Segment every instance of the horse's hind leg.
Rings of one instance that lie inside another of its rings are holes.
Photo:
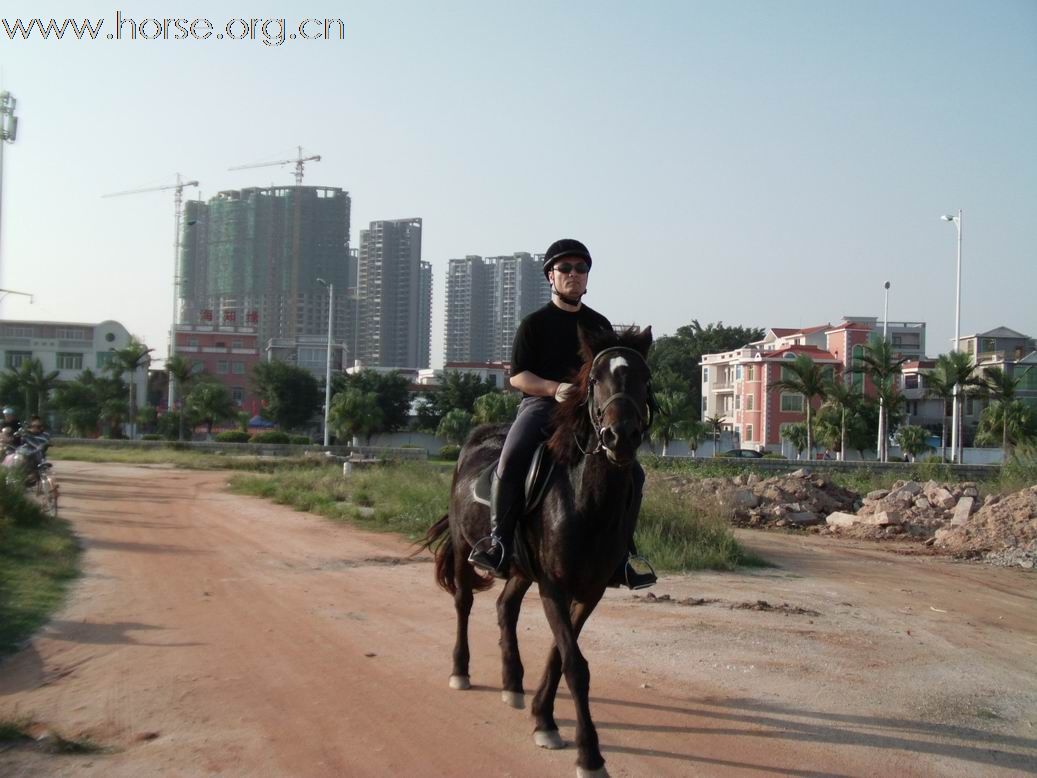
[[[517,638],[517,623],[523,598],[531,585],[531,581],[521,576],[513,576],[507,582],[497,601],[497,611],[500,630],[500,644],[502,655],[502,700],[516,709],[525,708],[523,682],[524,671],[521,661]]]
[[[562,748],[565,744],[561,738],[553,715],[555,698],[563,671],[577,708],[576,744],[579,750],[577,762],[580,775],[607,776],[599,749],[597,734],[590,716],[589,703],[589,668],[576,643],[582,628],[600,600],[602,593],[594,599],[584,602],[573,602],[568,612],[559,596],[542,596],[545,610],[555,638],[555,645],[552,649],[539,687],[533,701],[532,711],[535,721],[534,741],[538,746],[551,749]]]
[[[454,560],[454,575],[456,587],[454,599],[457,621],[457,628],[453,658],[453,668],[449,684],[452,689],[465,690],[470,688],[469,666],[470,662],[470,651],[468,637],[468,627],[470,614],[474,599],[474,576],[476,575],[467,562],[467,554],[455,551]]]

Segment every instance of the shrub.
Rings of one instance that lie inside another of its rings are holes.
[[[291,442],[290,436],[284,432],[273,430],[254,433],[248,441],[252,443],[281,444],[287,444]]]
[[[290,444],[305,445],[310,445],[312,442],[309,436],[305,435],[290,435]]]
[[[460,452],[460,446],[454,445],[449,445],[441,447],[438,456],[441,459],[456,461]]]
[[[217,442],[226,443],[248,443],[250,439],[249,433],[236,430],[232,430],[230,431],[223,431],[214,436],[214,440]]]
[[[141,436],[141,440],[152,441],[159,441],[163,440],[163,436],[159,434],[155,433],[149,433]]]

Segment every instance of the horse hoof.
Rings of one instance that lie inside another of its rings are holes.
[[[566,743],[561,737],[557,730],[539,730],[534,732],[534,742],[538,747],[553,750],[561,749],[565,747]]]
[[[450,689],[461,690],[467,690],[471,688],[469,676],[465,675],[451,675],[449,682]]]
[[[502,701],[511,707],[515,709],[521,710],[525,708],[524,695],[522,692],[502,691]]]
[[[609,778],[609,774],[604,765],[602,767],[592,770],[579,767],[577,769],[577,778]]]

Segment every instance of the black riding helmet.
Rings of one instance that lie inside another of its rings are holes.
[[[588,266],[592,266],[592,259],[589,251],[583,243],[574,239],[569,238],[558,240],[551,244],[544,256],[543,265],[543,271],[546,277],[555,262],[565,257],[578,257],[586,261]]]

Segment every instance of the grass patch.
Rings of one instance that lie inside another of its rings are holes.
[[[60,755],[82,755],[110,753],[112,749],[102,746],[88,737],[68,738],[53,730],[48,731],[39,738],[34,738],[30,730],[34,723],[31,718],[23,717],[13,720],[0,720],[0,744],[14,745],[19,744],[32,744],[32,747],[46,753]]]
[[[740,566],[767,566],[766,562],[742,548],[735,539],[728,523],[722,517],[718,506],[705,505],[684,495],[675,494],[663,488],[655,489],[647,488],[643,502],[636,534],[637,550],[651,561],[657,569],[671,571],[699,570],[703,569],[732,570]]]
[[[362,527],[400,533],[412,540],[422,537],[429,526],[447,511],[452,472],[437,462],[391,464],[356,471],[347,479],[335,468],[279,471],[271,475],[235,475],[230,482],[233,491],[260,497],[337,520],[345,520]],[[740,565],[761,565],[762,561],[744,551],[735,540],[730,528],[723,519],[663,489],[649,490],[645,496],[637,536],[639,550],[660,570],[733,569]]]
[[[217,453],[206,453],[174,448],[135,449],[129,448],[124,449],[92,446],[56,445],[49,449],[48,456],[51,460],[78,461],[101,463],[146,464],[168,464],[178,468],[201,470],[235,470],[259,472],[272,472],[282,468],[325,467],[327,463],[316,457],[266,457]]]
[[[32,723],[31,719],[25,717],[12,720],[0,720],[0,743],[15,743],[32,739],[27,733],[28,728]]]
[[[35,503],[0,478],[0,656],[14,651],[22,641],[43,625],[51,613],[59,607],[71,582],[78,574],[79,547],[67,522],[47,517]]]
[[[362,527],[400,533],[413,540],[423,536],[428,527],[447,511],[452,471],[438,463],[414,462],[400,462],[354,471],[350,478],[343,477],[339,467],[282,469],[271,475],[237,475],[232,478],[230,484],[233,491],[265,498],[304,511],[312,512],[334,520],[345,520]]]

